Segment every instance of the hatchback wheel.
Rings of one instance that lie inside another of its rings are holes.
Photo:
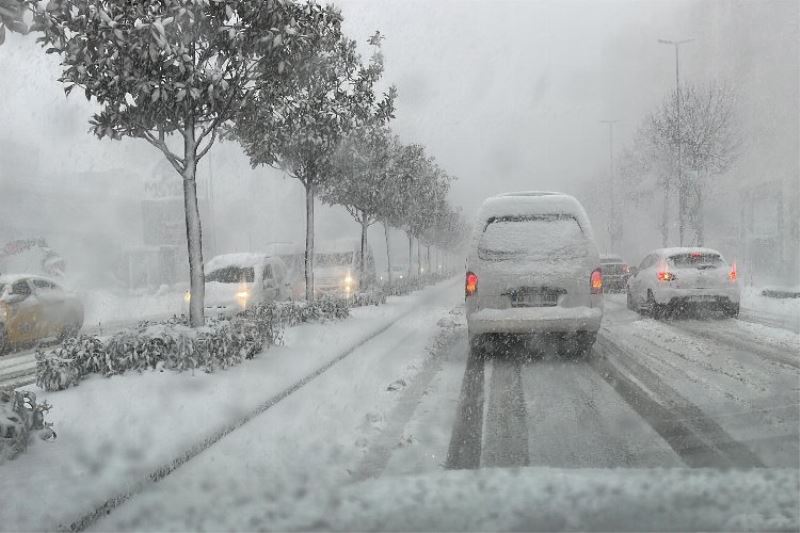
[[[8,351],[9,347],[9,342],[4,324],[0,324],[0,356],[4,355]]]

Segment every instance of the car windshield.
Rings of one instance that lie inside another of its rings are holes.
[[[228,267],[218,269],[213,271],[206,275],[206,282],[232,283],[253,282],[255,278],[254,269],[253,267],[228,266]]]
[[[586,239],[576,219],[568,215],[553,214],[553,215],[496,217],[488,221],[478,244],[478,254],[481,259],[489,261],[522,260],[531,259],[557,261],[577,259],[585,256],[587,252]]]
[[[800,531],[800,0],[0,0],[0,532],[314,531],[426,532],[521,531]]]
[[[351,266],[353,262],[353,252],[343,252],[339,253],[329,253],[317,254],[315,257],[316,266],[321,268],[343,266]]]
[[[703,268],[710,268],[717,267],[723,264],[723,260],[719,254],[711,253],[706,253],[692,252],[672,255],[668,258],[671,265],[677,268],[684,268],[693,267],[702,269]]]

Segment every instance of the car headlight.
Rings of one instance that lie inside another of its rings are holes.
[[[191,299],[191,293],[189,290],[185,290],[184,297],[183,296],[184,302],[189,303]]]

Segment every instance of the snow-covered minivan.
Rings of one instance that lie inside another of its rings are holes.
[[[274,301],[285,300],[290,297],[290,285],[287,278],[287,268],[280,258],[258,253],[234,253],[215,256],[205,265],[205,305],[207,313],[228,315],[257,305],[270,303]]]
[[[588,354],[595,340],[603,314],[603,287],[598,251],[587,215],[577,199],[564,194],[547,192],[517,192],[487,198],[480,207],[466,266],[465,295],[469,338],[472,348],[479,348],[486,334],[511,334],[515,335],[556,334],[562,343],[577,355]]]

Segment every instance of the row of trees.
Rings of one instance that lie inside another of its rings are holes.
[[[369,225],[379,220],[429,242],[443,239],[442,221],[453,215],[445,201],[450,179],[418,146],[402,146],[385,128],[394,115],[395,87],[380,92],[377,87],[384,71],[379,32],[368,41],[374,52],[365,64],[357,51],[355,42],[342,33],[342,15],[334,7],[290,0],[167,0],[132,2],[109,0],[49,0],[45,6],[28,0],[0,0],[0,36],[6,27],[25,33],[23,11],[33,12],[33,27],[46,52],[60,55],[66,94],[78,89],[100,106],[91,119],[91,131],[101,139],[142,138],[159,150],[182,178],[190,276],[190,323],[195,327],[204,324],[204,280],[201,225],[196,192],[198,163],[221,136],[240,143],[253,166],[274,165],[302,183],[306,192],[306,237],[305,270],[307,299],[313,299],[314,201],[319,194],[328,203],[344,205],[362,226],[362,254]]]
[[[721,183],[717,178],[725,173],[736,161],[742,145],[741,129],[737,120],[736,94],[729,84],[713,83],[705,86],[684,85],[667,97],[661,105],[643,119],[632,143],[622,151],[619,167],[620,182],[625,190],[624,199],[638,203],[645,202],[650,205],[656,196],[661,196],[663,203],[662,212],[657,219],[662,238],[662,245],[667,246],[671,240],[670,229],[674,224],[673,205],[677,204],[678,243],[683,244],[703,245],[705,237],[704,224],[704,198]]]

